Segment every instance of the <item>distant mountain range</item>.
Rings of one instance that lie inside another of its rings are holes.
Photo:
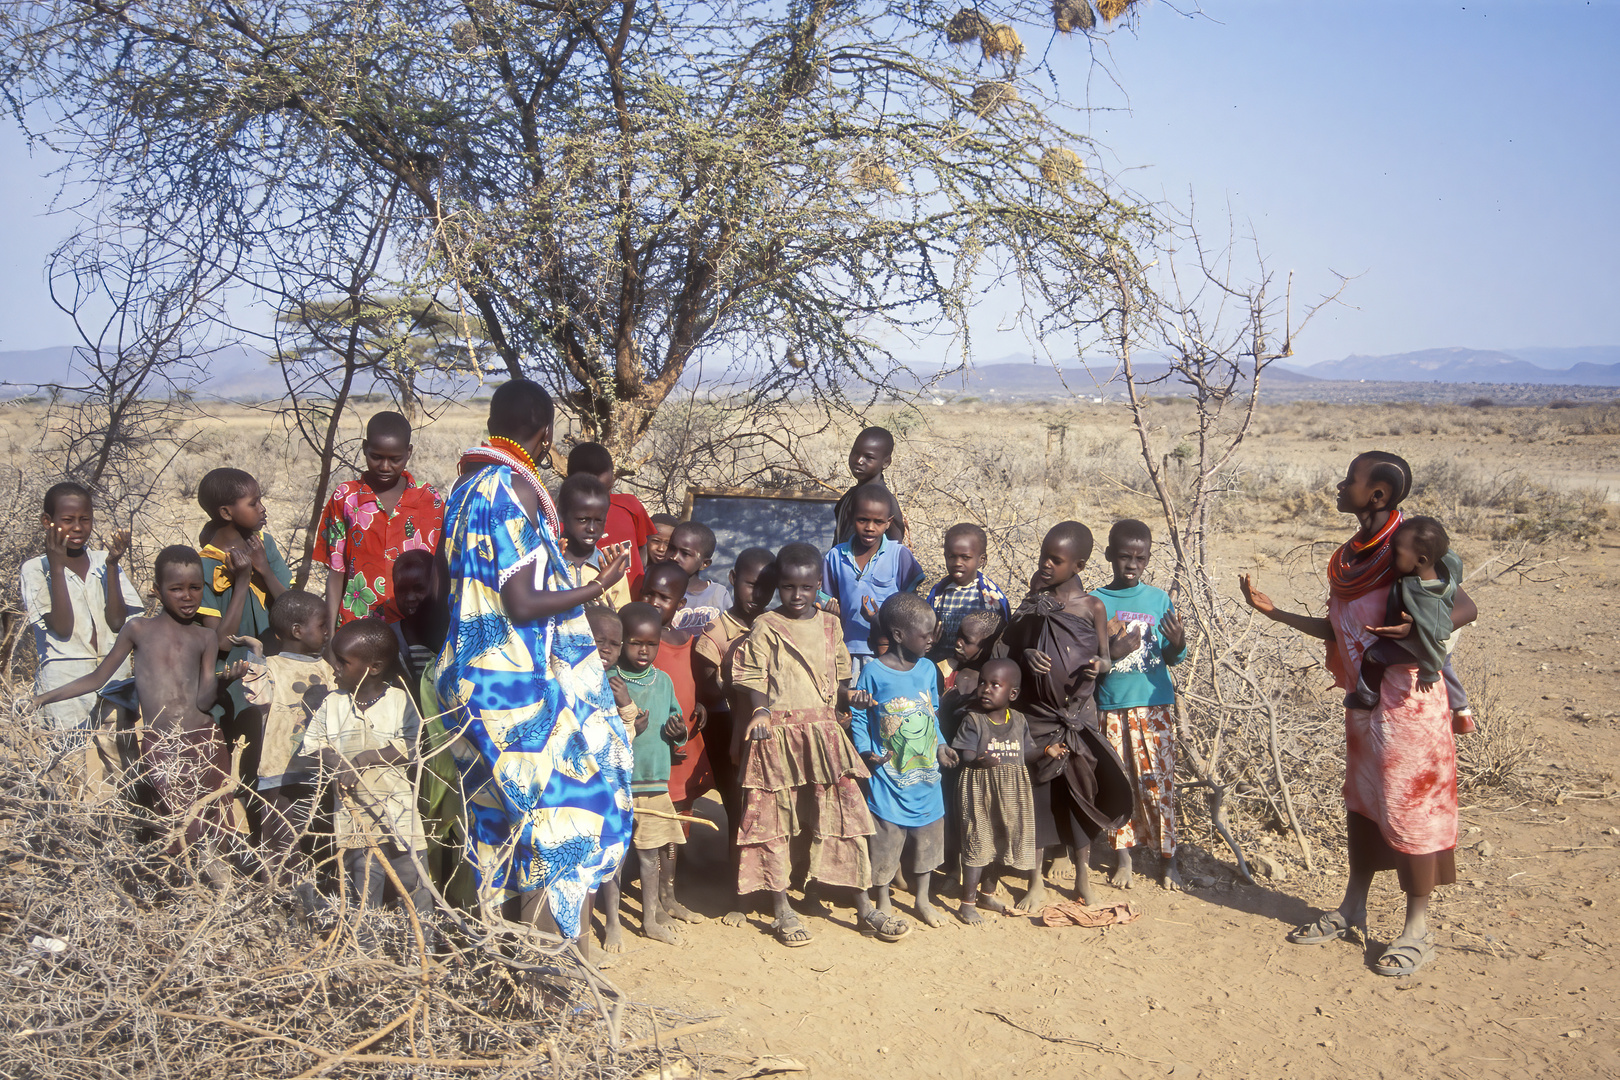
[[[1293,368],[1312,377],[1325,380],[1520,384],[1586,386],[1620,386],[1620,345],[1567,348],[1526,348],[1507,350],[1483,350],[1455,347],[1380,356],[1353,355],[1337,361],[1326,361]]]

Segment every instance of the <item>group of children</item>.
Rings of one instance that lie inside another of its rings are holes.
[[[726,922],[740,925],[757,893],[769,894],[773,935],[786,947],[807,944],[811,934],[787,900],[792,888],[842,889],[854,903],[861,931],[892,942],[912,929],[894,910],[890,887],[902,881],[924,923],[942,923],[931,876],[942,869],[961,878],[960,920],[978,926],[980,909],[1001,910],[995,870],[1030,875],[1019,911],[1044,904],[1049,863],[1065,847],[1077,867],[1079,900],[1093,902],[1088,849],[1100,837],[1115,849],[1114,884],[1129,887],[1133,846],[1152,845],[1165,888],[1179,886],[1175,858],[1173,685],[1168,669],[1183,657],[1186,637],[1169,594],[1142,581],[1153,537],[1141,521],[1117,522],[1104,552],[1113,580],[1089,594],[1080,583],[1094,544],[1086,526],[1064,521],[1047,532],[1026,598],[1016,604],[985,573],[988,538],[977,524],[956,524],[943,535],[944,576],[929,587],[896,498],[883,481],[895,444],[884,428],[861,431],[849,457],[855,484],[835,508],[837,543],[827,552],[803,542],[741,551],[723,582],[708,579],[717,539],[706,524],[649,514],[633,496],[613,492],[613,459],[596,443],[574,447],[556,501],[563,554],[585,580],[628,553],[630,569],[587,612],[612,694],[633,740],[634,847],[639,854],[644,934],[677,943],[680,923],[702,921],[677,898],[678,860],[698,797],[714,789],[724,804],[736,895]],[[244,865],[313,912],[325,907],[308,854],[312,822],[327,817],[351,897],[375,907],[389,879],[422,911],[450,892],[458,858],[430,876],[432,844],[462,845],[431,673],[446,634],[435,554],[445,501],[410,474],[411,427],[399,413],[378,413],[367,426],[364,471],[332,492],[313,550],[327,574],[324,596],[296,589],[267,526],[258,482],[240,469],[214,469],[199,482],[200,549],[172,545],[158,554],[151,583],[160,607],[149,617],[120,565],[129,534],[115,533],[105,553],[87,548],[95,524],[90,493],[72,483],[54,486],[45,498],[46,554],[24,568],[23,591],[41,643],[37,705],[57,728],[95,728],[84,755],[108,775],[111,681],[131,668],[140,715],[139,768],[174,821],[170,850],[200,849],[209,879]],[[623,948],[617,881],[599,890],[606,949]],[[233,769],[231,743],[246,748]]]

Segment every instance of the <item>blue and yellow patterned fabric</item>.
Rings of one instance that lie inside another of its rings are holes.
[[[487,464],[452,493],[446,509],[444,549],[451,575],[449,636],[437,662],[437,689],[447,729],[463,729],[451,751],[460,773],[468,811],[468,857],[479,876],[481,891],[500,890],[506,895],[546,889],[552,914],[564,936],[579,935],[584,898],[619,867],[632,832],[630,739],[620,719],[582,607],[536,624],[515,625],[506,616],[499,588],[515,573],[535,574],[547,591],[575,588],[550,530],[536,528],[515,495],[511,468]]]

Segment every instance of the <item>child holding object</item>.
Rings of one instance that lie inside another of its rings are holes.
[[[597,580],[603,568],[622,552],[629,555],[630,549],[623,546],[601,546],[604,525],[609,511],[609,493],[598,477],[588,473],[578,473],[567,478],[560,487],[557,498],[557,509],[562,530],[562,552],[565,562],[573,569],[578,584],[582,586]],[[615,610],[632,601],[628,575],[612,584],[596,602]]]
[[[383,905],[391,871],[405,893],[399,899],[413,907],[431,949],[436,938],[428,918],[434,910],[434,898],[417,873],[417,862],[427,845],[410,771],[417,765],[421,720],[409,694],[398,684],[397,641],[383,620],[367,618],[344,623],[332,638],[334,688],[316,712],[304,736],[303,749],[319,760],[323,774],[332,778],[339,792],[333,827],[349,887],[361,917],[359,941],[368,948],[372,939],[364,914]]]
[[[717,543],[713,530],[701,522],[685,521],[674,525],[668,543],[668,559],[680,565],[690,578],[682,605],[683,611],[680,625],[691,628],[700,633],[720,613],[731,607],[733,597],[730,588],[717,582],[706,581],[701,575],[711,566]]]
[[[143,763],[168,813],[177,820],[169,854],[201,845],[203,875],[211,884],[223,885],[226,871],[218,856],[227,836],[226,799],[231,782],[229,753],[208,710],[216,696],[219,637],[215,630],[199,624],[198,617],[205,590],[201,560],[192,548],[176,545],[160,550],[152,571],[161,609],[155,615],[127,620],[108,654],[91,673],[33,698],[36,708],[96,691],[130,658],[143,721]],[[232,580],[243,587],[252,566],[240,551],[229,554]],[[240,618],[247,593],[240,587],[223,615],[227,622]]]
[[[973,709],[965,713],[952,744],[962,763],[958,814],[961,838],[962,899],[957,917],[968,926],[979,926],[984,922],[977,909],[981,905],[996,912],[1005,911],[1005,905],[991,894],[994,884],[981,895],[980,884],[986,868],[996,865],[1033,874],[1038,870],[1033,801],[1029,769],[1040,757],[1022,714],[1011,707],[1018,699],[1021,677],[1018,665],[1009,659],[993,659],[984,663]]]
[[[932,876],[943,860],[945,803],[940,768],[956,766],[958,757],[941,736],[938,717],[938,676],[935,667],[922,659],[934,634],[934,614],[927,604],[914,593],[899,593],[884,600],[879,617],[890,642],[890,650],[863,668],[854,688],[874,703],[853,717],[851,739],[871,773],[868,801],[876,829],[869,843],[878,910],[886,915],[891,911],[890,888],[908,847],[912,858],[907,870],[914,887],[918,917],[928,926],[942,926],[945,917],[933,906],[929,895]]]
[[[669,676],[653,664],[660,651],[663,623],[660,611],[647,604],[634,601],[619,612],[624,642],[613,675],[621,680],[637,713],[629,727],[637,733],[631,748],[635,760],[630,788],[635,808],[632,844],[640,857],[643,900],[642,930],[648,938],[672,945],[682,944],[673,923],[682,916],[665,904],[674,899],[676,857],[686,838],[669,791],[673,749],[685,745],[688,735],[685,719]],[[608,906],[603,946],[609,953],[622,950],[617,907],[618,878],[610,885],[603,883],[604,903]]]
[[[24,610],[34,630],[38,662],[34,692],[44,694],[94,671],[109,653],[127,618],[143,613],[143,601],[120,565],[131,540],[129,530],[116,530],[103,550],[88,547],[96,523],[90,490],[75,482],[56,483],[44,493],[42,519],[46,553],[22,564],[19,577]],[[86,739],[81,760],[73,768],[81,770],[85,797],[98,801],[114,795],[124,769],[115,731],[115,710],[92,692],[44,706],[39,715],[48,727],[57,732],[79,731]],[[114,680],[130,677],[127,663],[111,674]]]
[[[435,551],[444,522],[444,501],[431,485],[418,485],[407,467],[412,454],[412,427],[405,415],[385,410],[370,417],[362,446],[365,468],[358,478],[339,483],[328,499],[319,524],[311,558],[326,569],[326,601],[333,626],[359,618],[376,615],[395,622],[400,616],[394,578],[395,561],[408,550]]]
[[[1112,669],[1098,684],[1096,696],[1110,743],[1123,760],[1134,787],[1135,807],[1132,820],[1109,834],[1117,857],[1110,883],[1126,890],[1133,885],[1131,850],[1138,841],[1152,845],[1159,856],[1161,887],[1178,891],[1182,885],[1176,863],[1174,684],[1168,668],[1183,661],[1186,651],[1185,632],[1169,593],[1141,581],[1151,554],[1152,534],[1148,525],[1130,518],[1112,526],[1105,555],[1114,572],[1109,586],[1092,591],[1106,611]]]
[[[652,552],[650,547],[656,528],[644,505],[634,494],[614,491],[618,473],[610,451],[598,443],[578,443],[570,452],[567,461],[567,474],[570,479],[580,474],[597,477],[608,497],[608,506],[599,542],[605,548],[629,551],[630,565],[625,577],[624,603],[638,593],[645,567],[664,558],[663,551]]]
[[[880,636],[878,611],[890,596],[915,590],[925,577],[925,572],[909,548],[886,535],[892,520],[892,503],[885,489],[871,483],[855,490],[851,496],[854,536],[827,552],[821,568],[825,591],[838,605],[846,648],[850,651],[855,675],[877,653],[873,638]]]
[[[838,710],[870,708],[870,697],[848,689],[850,662],[837,618],[814,607],[821,584],[821,554],[813,545],[792,542],[777,555],[779,608],[759,615],[735,660],[735,685],[749,710],[742,766],[744,809],[739,846],[739,894],[771,892],[775,916],[771,927],[777,941],[788,948],[809,944],[811,936],[787,900],[795,853],[806,861],[807,879],[852,890],[861,930],[895,941],[910,929],[904,920],[877,911],[870,898],[871,865],[867,838],[873,833],[872,820],[857,780],[870,776],[837,718]]]
[[[1030,594],[1015,613],[997,647],[997,655],[1017,660],[1021,669],[1024,710],[1032,738],[1043,754],[1031,771],[1037,845],[1044,861],[1032,874],[1031,890],[1018,903],[1017,910],[1037,910],[1045,904],[1044,865],[1053,847],[1066,847],[1075,865],[1077,897],[1088,906],[1095,904],[1088,863],[1091,841],[1106,830],[1119,827],[1131,814],[1131,790],[1120,759],[1099,731],[1094,692],[1097,680],[1110,669],[1106,636],[1106,611],[1100,601],[1086,595],[1079,578],[1093,550],[1093,535],[1082,523],[1067,521],[1055,525],[1045,536]]]

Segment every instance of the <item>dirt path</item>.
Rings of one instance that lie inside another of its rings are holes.
[[[1610,935],[1620,897],[1620,800],[1573,794],[1558,802],[1515,797],[1464,798],[1458,883],[1436,895],[1437,959],[1415,979],[1379,978],[1368,966],[1399,928],[1403,902],[1392,875],[1382,875],[1373,893],[1371,943],[1300,947],[1284,944],[1283,932],[1339,898],[1345,867],[1334,857],[1315,879],[1243,884],[1228,866],[1215,887],[1172,896],[1140,878],[1130,893],[1099,887],[1103,902],[1127,899],[1143,908],[1142,920],[1106,931],[1041,928],[1028,919],[1002,919],[976,931],[953,922],[890,946],[859,936],[848,908],[806,920],[816,940],[792,952],[773,943],[759,918],[740,930],[713,921],[687,929],[683,948],[663,947],[640,938],[631,902],[629,948],[610,974],[636,999],[730,1018],[732,1051],[797,1057],[819,1077],[1138,1076],[1408,1077],[1615,1076],[1614,1023],[1620,1016],[1620,976]],[[1620,728],[1615,717],[1620,614],[1612,550],[1584,555],[1563,581],[1482,588],[1480,606],[1492,615],[1468,646],[1488,653],[1511,703],[1536,719],[1543,739],[1539,791],[1613,792]],[[700,911],[723,912],[724,857],[705,829],[683,869]]]

